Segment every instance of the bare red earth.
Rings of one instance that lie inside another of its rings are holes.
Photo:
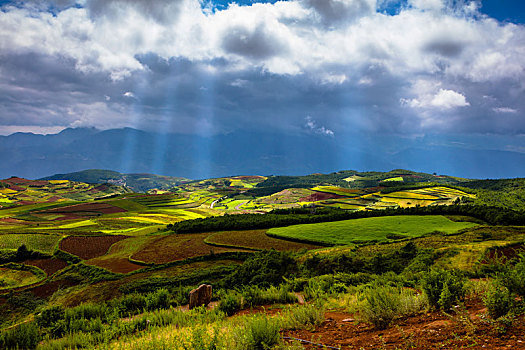
[[[345,196],[324,192],[316,192],[304,197],[300,198],[299,201],[306,201],[310,202],[331,199],[346,198]]]
[[[62,269],[66,267],[67,263],[62,260],[54,258],[50,258],[46,259],[36,259],[28,260],[24,261],[24,264],[29,265],[35,266],[43,270],[49,276]]]
[[[352,321],[355,315],[339,312],[325,312],[325,320],[321,325],[309,330],[298,330],[284,331],[282,336],[305,340],[315,343],[342,349],[490,349],[525,349],[525,324],[524,315],[517,318],[504,334],[498,334],[493,322],[486,315],[482,304],[479,300],[467,303],[467,313],[452,313],[448,316],[441,312],[433,312],[397,320],[387,330],[378,330],[369,324]],[[305,349],[323,349],[319,345],[304,343]]]
[[[111,246],[113,244],[128,237],[129,236],[117,235],[110,236],[70,236],[62,240],[59,245],[60,249],[80,257],[85,260],[91,259],[105,254]]]
[[[110,214],[115,213],[126,212],[126,210],[112,205],[107,203],[86,203],[84,204],[80,204],[51,209],[44,211],[38,213],[74,213],[78,214],[87,213],[85,214],[94,213]]]
[[[481,262],[484,263],[493,262],[497,261],[503,263],[516,257],[521,253],[525,252],[525,244],[521,243],[515,244],[509,246],[496,248],[492,248],[488,250],[485,259]]]
[[[67,280],[61,280],[57,281],[52,281],[35,287],[30,290],[36,296],[42,298],[46,298],[54,294],[57,290],[73,286],[77,284],[76,282]]]

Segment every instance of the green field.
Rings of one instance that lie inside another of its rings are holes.
[[[52,253],[57,243],[61,237],[60,235],[32,234],[5,234],[0,236],[0,249],[16,249],[23,244],[29,249],[33,250],[37,250],[46,253]]]
[[[456,232],[462,229],[468,228],[478,225],[470,222],[455,222],[450,220],[443,216],[438,215],[428,216],[398,216],[367,218],[323,223],[295,225],[286,227],[274,228],[269,229],[268,233],[277,237],[340,245],[357,243],[369,241],[389,241],[389,237],[393,236],[410,238],[424,235],[436,231],[442,232],[448,234]]]

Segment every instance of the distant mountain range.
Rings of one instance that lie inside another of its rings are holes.
[[[525,173],[525,154],[511,151],[484,150],[451,146],[447,144],[442,146],[434,142],[416,141],[399,138],[386,141],[379,138],[368,138],[362,135],[328,137],[303,133],[298,133],[294,135],[238,132],[207,137],[191,135],[162,134],[127,128],[101,131],[93,128],[66,129],[54,135],[38,135],[30,133],[17,133],[7,136],[0,136],[0,178],[15,176],[35,179],[54,174],[63,174],[90,169],[109,169],[128,174],[146,173],[163,174],[194,179],[247,174],[272,175],[300,175],[320,172],[327,173],[344,169],[387,171],[392,169],[401,168],[430,173],[444,174],[472,178],[502,178],[523,177]]]

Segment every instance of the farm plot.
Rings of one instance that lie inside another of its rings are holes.
[[[356,197],[362,194],[363,192],[362,190],[354,189],[348,189],[335,186],[317,186],[310,189],[314,191],[330,193],[342,196],[351,197]]]
[[[0,249],[16,249],[23,244],[29,249],[51,254],[54,250],[55,246],[62,237],[58,235],[46,234],[4,234],[0,236]]]
[[[28,260],[24,261],[24,264],[29,265],[35,266],[41,269],[49,276],[62,269],[66,267],[67,263],[64,261],[59,259],[53,258],[49,258],[47,259],[36,259]]]
[[[323,223],[295,225],[286,227],[274,228],[267,230],[268,234],[278,237],[330,244],[340,245],[374,241],[388,241],[392,239],[418,237],[433,232],[437,231],[449,234],[454,233],[460,230],[476,226],[477,224],[470,222],[454,222],[443,216],[437,215],[430,215],[426,216],[400,216],[378,217],[348,220]]]
[[[23,286],[35,283],[39,281],[39,277],[30,271],[26,271],[8,268],[4,267],[0,267],[0,289],[12,288],[16,287]]]
[[[179,235],[175,234],[159,237],[152,242],[148,244],[131,256],[132,259],[149,263],[153,263],[160,264],[172,261],[183,260],[188,258],[206,255],[212,252],[217,253],[237,251],[245,251],[241,249],[216,247],[206,244],[205,240],[211,233],[201,233],[199,234],[183,234]]]
[[[75,255],[85,260],[91,259],[105,254],[111,246],[113,244],[128,237],[129,236],[115,235],[109,235],[107,236],[69,236],[60,241],[59,245],[60,249],[67,252]]]
[[[320,248],[320,246],[312,244],[288,241],[271,237],[266,235],[266,230],[247,230],[245,231],[224,231],[213,233],[205,239],[205,242],[214,245],[218,245],[242,248],[255,249],[259,250],[272,248],[283,251],[293,250],[295,251],[303,249],[315,249]]]
[[[144,246],[149,243],[156,240],[159,237],[151,236],[141,236],[137,237],[132,237],[121,240],[113,244],[109,249],[106,254],[86,261],[87,264],[93,265],[105,268],[116,273],[128,273],[145,267],[137,264],[130,261],[129,258],[133,253],[139,250]]]

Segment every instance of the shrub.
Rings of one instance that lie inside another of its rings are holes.
[[[388,327],[394,318],[400,314],[400,293],[397,288],[384,286],[375,286],[365,291],[365,303],[362,310],[362,316],[364,320],[373,324],[377,329],[384,329]]]
[[[164,309],[169,308],[170,304],[170,295],[167,289],[160,289],[152,293],[146,294],[146,309],[150,311],[158,309]]]
[[[517,264],[512,267],[506,269],[502,276],[501,281],[511,292],[515,293],[521,297],[525,299],[525,255],[520,255],[520,260]]]
[[[494,281],[490,286],[483,299],[485,305],[491,318],[496,319],[507,314],[510,310],[512,306],[513,300],[512,296],[508,288],[502,285],[498,281]]]
[[[34,322],[30,322],[28,323],[24,323],[5,331],[0,334],[0,348],[7,349],[34,349],[37,345],[41,338],[37,324]]]
[[[290,252],[280,252],[273,250],[264,251],[255,253],[249,258],[233,273],[224,280],[224,285],[228,287],[246,285],[254,285],[263,286],[280,285],[283,281],[283,277],[289,276],[297,271],[297,265]]]
[[[248,318],[247,320],[245,329],[246,333],[247,344],[246,348],[250,350],[264,350],[269,349],[278,344],[280,339],[279,330],[280,332],[280,324],[278,320],[263,316],[264,317],[256,316],[257,317]]]
[[[285,328],[292,329],[302,329],[319,325],[324,321],[324,309],[316,306],[317,305],[308,304],[310,305],[302,305],[292,308],[288,310],[284,317],[284,323]]]
[[[218,305],[218,309],[224,313],[229,316],[233,315],[236,311],[240,310],[242,306],[242,298],[240,294],[234,291],[229,291],[221,296],[220,301]]]
[[[423,277],[422,284],[423,291],[426,295],[431,306],[436,308],[447,309],[453,306],[453,304],[463,299],[465,295],[465,284],[466,280],[463,276],[456,272],[451,272],[444,270],[436,270],[432,269],[428,274]]]

